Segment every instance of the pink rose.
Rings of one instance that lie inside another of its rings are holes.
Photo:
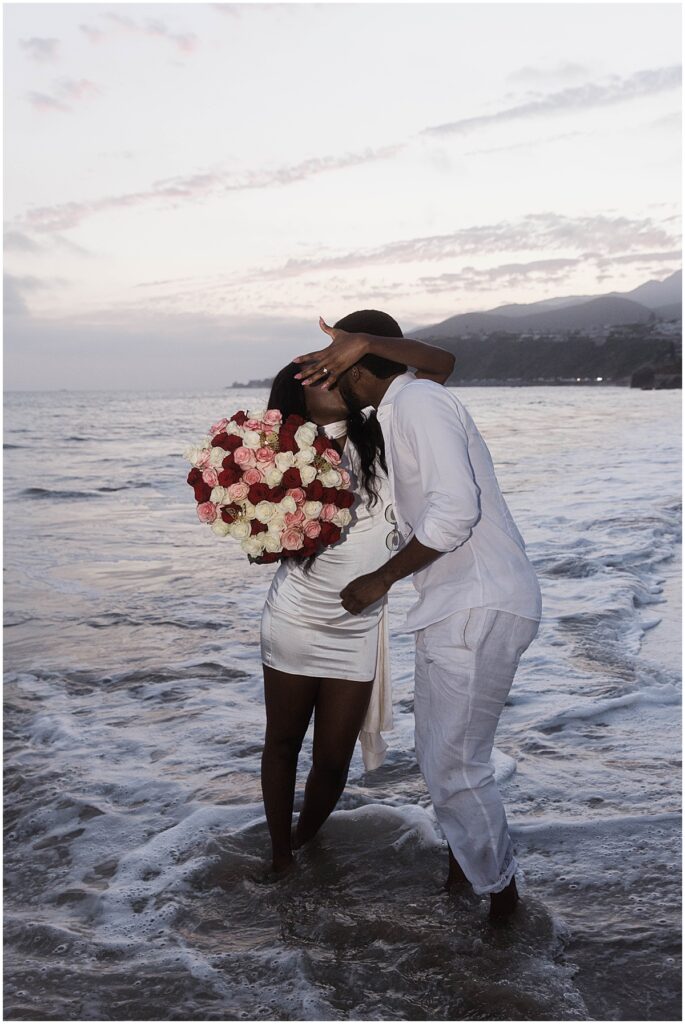
[[[296,527],[289,527],[284,530],[281,536],[281,542],[284,549],[293,551],[298,550],[303,546],[303,532]]]
[[[337,469],[341,476],[341,483],[343,487],[350,488],[351,480],[349,472],[343,468]]]
[[[204,523],[211,523],[215,521],[217,517],[216,505],[210,501],[206,501],[197,505],[197,514],[200,521]]]
[[[211,426],[209,430],[209,434],[213,437],[217,434],[224,431],[230,420],[224,417],[219,421]]]
[[[291,496],[295,501],[298,505],[304,503],[306,497],[304,489],[298,487],[287,489],[287,495]]]
[[[249,486],[263,482],[263,476],[260,470],[255,467],[249,467],[243,471],[243,482]]]
[[[323,456],[332,466],[336,466],[340,463],[341,459],[340,455],[337,451],[332,448],[328,448],[323,452]]]
[[[259,431],[261,428],[261,421],[256,419],[247,419],[243,425],[246,430],[250,430]]]
[[[257,462],[265,464],[274,462],[274,451],[268,446],[257,448],[255,453]]]
[[[215,468],[205,468],[202,474],[203,481],[211,487],[214,487],[218,485],[218,474]]]
[[[207,448],[203,448],[200,453],[197,459],[196,464],[198,468],[202,469],[207,466],[211,453],[211,449]]]
[[[328,503],[323,506],[320,515],[320,519],[324,521],[332,521],[338,511],[337,506],[333,503]]]
[[[229,486],[227,490],[228,497],[231,502],[239,501],[247,497],[249,491],[249,487],[247,482],[243,480]],[[253,472],[252,470],[247,470],[248,473]],[[254,472],[259,472],[255,470]]]
[[[254,451],[241,445],[235,451],[233,456],[236,465],[243,469],[251,466],[255,466],[256,462],[255,458]]]
[[[319,522],[314,520],[307,520],[304,525],[303,529],[305,537],[310,538],[314,538],[318,537],[321,531],[321,527]]]
[[[278,425],[282,422],[282,413],[276,409],[268,409],[264,416],[264,423],[270,427],[274,427]]]
[[[304,522],[305,518],[304,512],[300,509],[298,509],[293,513],[285,513],[285,522],[287,527],[296,526]]]

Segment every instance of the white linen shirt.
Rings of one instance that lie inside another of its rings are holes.
[[[424,545],[444,553],[412,577],[419,599],[409,610],[402,632],[419,630],[457,611],[472,607],[490,607],[539,621],[541,614],[541,595],[536,573],[525,552],[525,545],[499,487],[490,453],[471,416],[454,393],[435,382],[417,378],[410,371],[394,378],[376,410],[384,437],[388,470],[398,527],[406,544],[413,534]]]

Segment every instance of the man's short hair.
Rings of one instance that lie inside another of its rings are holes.
[[[335,323],[334,327],[353,333],[364,333],[386,337],[403,338],[403,332],[395,319],[385,312],[377,310],[359,310],[347,315]],[[384,379],[406,372],[408,368],[405,364],[371,354],[362,357],[358,364],[364,367],[377,378]]]

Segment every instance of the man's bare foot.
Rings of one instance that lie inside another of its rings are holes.
[[[490,919],[500,921],[505,919],[514,912],[519,901],[519,896],[516,885],[515,877],[512,877],[511,881],[503,890],[490,894]]]
[[[448,846],[449,854],[449,864],[448,875],[444,887],[448,891],[454,888],[461,887],[468,883],[468,879],[460,865],[454,856],[450,848]]]

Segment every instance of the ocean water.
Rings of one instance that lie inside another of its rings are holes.
[[[395,724],[386,765],[366,775],[357,749],[342,802],[292,876],[275,885],[261,881],[269,850],[258,776],[264,723],[258,622],[273,566],[250,566],[237,545],[198,523],[182,450],[221,415],[266,397],[263,392],[14,392],[5,395],[5,1019],[642,1020],[680,1019],[680,394],[620,388],[471,388],[461,393],[492,450],[500,480],[541,580],[545,613],[538,638],[524,656],[498,729],[493,757],[521,868],[519,913],[504,929],[490,926],[484,898],[442,891],[447,855],[413,753],[412,686],[413,637],[395,633],[414,591],[405,580],[390,593]],[[301,756],[298,803],[310,758],[309,738]]]

